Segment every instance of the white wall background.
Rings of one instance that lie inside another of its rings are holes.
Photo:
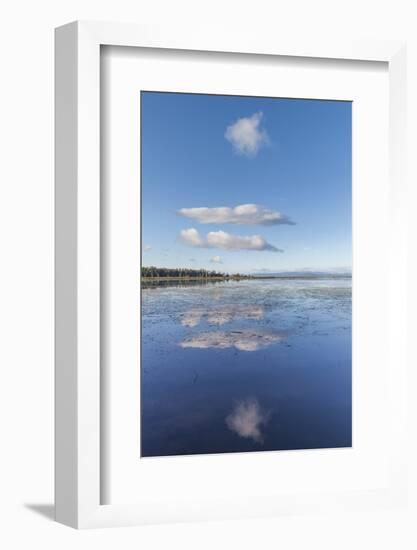
[[[283,517],[265,520],[134,528],[78,532],[52,522],[53,478],[53,28],[75,19],[83,19],[176,24],[212,24],[214,34],[216,23],[247,28],[249,33],[262,31],[264,25],[291,36],[319,33],[340,34],[363,37],[404,38],[409,40],[409,151],[410,187],[410,215],[415,211],[417,179],[413,158],[417,149],[416,109],[410,100],[417,97],[417,21],[412,0],[313,0],[256,0],[212,0],[204,2],[181,0],[14,0],[1,7],[0,31],[1,51],[0,122],[1,157],[0,164],[0,373],[0,546],[6,549],[38,547],[47,549],[86,548],[178,548],[282,548],[289,550],[301,548],[340,549],[351,548],[406,549],[417,548],[416,509],[337,516]],[[410,280],[417,280],[416,246],[411,243]],[[410,395],[416,387],[416,376],[411,368]],[[410,428],[413,434],[411,450],[415,451],[416,422]],[[413,341],[413,310],[410,306],[410,336]],[[413,221],[410,236],[417,235],[417,221]],[[416,293],[413,289],[409,304],[417,304]],[[417,364],[417,354],[412,350],[412,366]],[[411,412],[416,420],[416,406],[411,402]],[[415,503],[415,490],[411,499]]]

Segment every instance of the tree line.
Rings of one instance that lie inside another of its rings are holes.
[[[161,278],[165,277],[188,278],[228,278],[230,274],[215,271],[215,270],[196,269],[184,268],[163,268],[152,266],[147,267],[143,266],[141,270],[142,277],[147,278]]]

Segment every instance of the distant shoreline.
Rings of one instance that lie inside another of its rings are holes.
[[[207,281],[218,280],[233,280],[250,279],[261,278],[263,277],[241,276],[234,276],[209,276],[208,277],[202,276],[168,276],[146,277],[141,276],[141,280],[146,282],[151,281],[198,281],[202,280]]]
[[[142,282],[156,282],[171,281],[175,282],[200,281],[225,281],[256,280],[279,279],[317,279],[330,278],[334,279],[351,277],[350,272],[331,272],[307,270],[305,271],[273,271],[245,273],[230,273],[213,270],[185,268],[181,267],[177,268],[171,268],[152,266],[142,266],[140,274]]]
[[[195,277],[197,276],[189,277],[171,276],[149,277],[141,277],[141,281],[145,282],[160,281],[212,281],[245,280],[260,280],[283,279],[327,279],[325,278],[334,279],[339,279],[352,278],[352,276],[348,274],[337,275],[333,274],[326,275],[322,274],[318,275],[310,274],[304,275],[276,275],[254,276],[253,275],[225,276]]]

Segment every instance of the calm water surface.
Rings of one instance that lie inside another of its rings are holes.
[[[340,447],[351,447],[351,278],[328,278],[314,279],[283,279],[230,281],[204,284],[150,285],[142,288],[142,353],[141,396],[142,456],[153,456],[210,453]]]

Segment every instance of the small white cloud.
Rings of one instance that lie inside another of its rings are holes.
[[[261,146],[268,143],[269,139],[266,130],[261,125],[263,114],[259,112],[249,117],[240,118],[235,122],[227,127],[225,134],[225,138],[230,142],[237,153],[250,157],[254,157],[258,152]]]
[[[262,410],[257,400],[252,398],[241,401],[237,403],[233,411],[227,416],[225,420],[227,427],[238,435],[243,438],[251,439],[257,443],[262,444],[264,440],[264,437],[261,431],[261,427],[267,424],[270,414]]]
[[[217,255],[218,256],[213,256],[210,260],[211,263],[215,263],[222,264],[223,262],[222,258],[221,257]]]
[[[180,232],[180,237],[183,242],[188,245],[196,247],[204,247],[204,242],[196,229],[192,228],[188,228],[190,229],[185,229]]]
[[[260,235],[244,236],[233,235],[223,231],[209,232],[204,239],[195,228],[181,230],[180,235],[182,242],[190,246],[204,248],[216,248],[233,251],[242,250],[268,251],[279,252],[284,251],[270,244]]]
[[[209,232],[207,236],[207,242],[209,247],[216,248],[220,248],[226,250],[252,250],[265,251],[267,250],[277,252],[282,251],[267,242],[264,238],[259,235],[247,236],[242,236],[232,235],[220,230],[216,232]]]
[[[178,211],[178,214],[195,220],[203,224],[209,224],[211,223],[222,224],[226,223],[244,225],[266,225],[266,226],[283,224],[294,225],[288,216],[279,212],[268,209],[256,204],[242,204],[233,208],[229,207],[217,207],[211,208],[207,207],[183,208]]]
[[[144,251],[147,252],[145,251],[149,251],[153,248],[149,245],[145,245],[143,248]]]

